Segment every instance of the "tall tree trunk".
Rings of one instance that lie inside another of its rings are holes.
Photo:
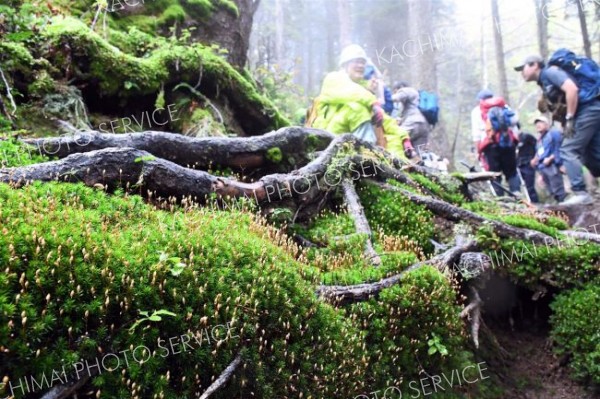
[[[337,3],[339,21],[340,33],[340,41],[341,47],[347,46],[352,43],[351,33],[352,31],[352,22],[350,8],[350,4],[349,0],[338,0]]]
[[[487,55],[487,51],[486,38],[487,40],[486,29],[487,25],[485,24],[484,19],[485,11],[483,6],[481,10],[480,23],[480,35],[482,67],[482,88],[489,88],[488,60]]]
[[[494,38],[496,58],[497,67],[498,71],[501,95],[502,95],[507,103],[510,104],[509,92],[508,88],[504,58],[503,42],[501,24],[498,6],[498,0],[491,0],[492,14],[494,25]]]
[[[576,3],[578,10],[578,14],[580,23],[583,42],[584,49],[586,57],[591,59],[592,57],[591,49],[591,45],[588,32],[586,19],[585,15],[585,11],[581,0],[577,0]]]
[[[420,89],[425,89],[439,93],[437,73],[436,50],[436,36],[431,29],[432,21],[435,17],[434,1],[430,0],[409,0],[408,5],[409,40],[413,40],[414,46],[406,50],[410,53],[414,53],[417,55],[410,60],[411,64],[410,72],[411,80],[410,84],[415,88]],[[451,145],[446,132],[446,124],[442,117],[439,122],[433,130],[429,138],[429,149],[439,155],[448,159],[452,162],[453,155],[451,149]]]
[[[420,19],[421,0],[409,0],[408,5],[408,25],[409,37],[415,44],[415,40],[419,35]],[[415,87],[420,87],[422,79],[422,72],[423,72],[421,63],[422,57],[418,56],[413,59],[414,62],[409,69],[410,83]],[[412,53],[416,51],[416,44],[413,49],[407,50]],[[404,44],[409,43],[408,39]]]
[[[197,27],[194,37],[203,42],[217,44],[228,51],[227,56],[227,60],[233,65],[239,68],[243,68],[246,64],[251,32],[252,28],[254,15],[261,0],[234,0],[239,10],[239,17],[223,7],[218,8],[207,21],[193,25]]]
[[[283,68],[284,58],[285,60],[284,53],[283,37],[284,33],[284,19],[283,6],[282,4],[283,0],[275,0],[275,61],[281,69]]]
[[[340,33],[335,29],[338,18],[337,8],[336,4],[331,1],[326,1],[325,3],[327,19],[328,23],[326,24],[327,44],[326,42],[327,50],[327,62],[326,69],[329,71],[336,69],[336,59],[335,42],[337,41],[337,37],[336,32]]]
[[[548,43],[548,21],[544,14],[545,7],[547,6],[548,0],[533,0],[536,7],[537,30],[538,38],[539,51],[542,58],[546,60],[549,56]]]

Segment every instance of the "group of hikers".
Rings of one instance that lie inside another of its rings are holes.
[[[516,114],[502,98],[485,89],[476,96],[479,102],[471,114],[473,149],[477,151],[481,166],[488,171],[501,172],[508,184],[508,189],[501,184],[501,175],[492,185],[495,194],[519,197],[522,183],[526,186],[530,202],[539,202],[535,186],[536,172],[540,174],[550,195],[560,204],[590,204],[595,201],[587,191],[584,176],[584,165],[594,178],[600,177],[600,70],[594,61],[585,57],[579,57],[569,50],[561,49],[553,54],[547,62],[539,56],[530,56],[515,68],[527,82],[538,82],[543,94],[538,104],[540,115],[532,119],[539,137],[520,131],[521,126]],[[427,148],[430,134],[437,119],[437,100],[430,92],[414,89],[406,81],[394,83],[391,91],[383,82],[383,76],[360,45],[352,44],[342,50],[339,61],[340,70],[329,73],[324,79],[321,90],[307,116],[306,125],[339,134],[351,133],[362,140],[383,147],[399,158],[410,159],[427,154],[422,148]],[[563,179],[566,173],[573,193],[568,199]],[[563,127],[559,128],[553,122],[558,122]],[[544,116],[551,113],[552,119]]]

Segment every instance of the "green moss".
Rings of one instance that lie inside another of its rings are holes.
[[[24,166],[39,163],[46,162],[50,160],[48,157],[41,155],[39,151],[33,146],[27,145],[13,139],[8,139],[6,140],[0,140],[0,168]]]
[[[239,10],[237,6],[234,1],[230,0],[216,0],[216,4],[221,7],[225,9],[233,15],[237,17],[239,17]]]
[[[433,214],[420,205],[415,204],[400,193],[382,190],[376,186],[367,184],[363,186],[359,189],[359,194],[367,217],[373,230],[382,230],[385,234],[393,236],[402,236],[409,237],[424,251],[429,254],[433,249],[430,239],[435,238],[435,231],[433,223]]]
[[[349,316],[357,319],[366,334],[366,344],[369,349],[364,355],[369,363],[368,373],[362,377],[368,382],[370,392],[396,385],[403,392],[409,392],[408,382],[422,379],[421,370],[425,369],[430,374],[440,374],[455,369],[461,370],[475,362],[463,349],[466,342],[463,331],[463,324],[459,317],[460,307],[456,305],[456,294],[445,276],[432,267],[427,266],[413,271],[405,276],[401,284],[382,291],[378,298],[354,305],[348,309]],[[436,339],[438,351],[430,354],[430,339]]]
[[[460,205],[466,200],[463,195],[457,192],[452,190],[448,190],[448,187],[444,187],[437,183],[422,175],[418,173],[409,173],[409,176],[418,183],[430,191],[437,196],[448,202],[455,204]]]
[[[90,64],[90,74],[98,80],[102,94],[129,97],[158,92],[164,84],[197,80],[198,69],[201,64],[205,75],[210,78],[221,90],[235,93],[241,102],[254,103],[272,118],[272,128],[276,129],[280,127],[289,125],[289,121],[280,115],[272,103],[258,93],[252,84],[245,79],[230,65],[222,58],[200,44],[186,45],[158,37],[154,43],[155,47],[147,57],[139,58],[123,52],[110,44],[80,21],[73,18],[54,18],[52,24],[48,26],[44,33],[45,37],[53,44],[58,46],[67,41],[80,55],[85,56]],[[180,71],[176,74],[171,73],[176,67]],[[59,62],[66,62],[62,58]]]
[[[266,157],[268,160],[274,163],[279,163],[281,162],[283,158],[283,154],[280,148],[278,147],[274,147],[267,150]]]
[[[600,330],[598,326],[598,314],[600,314],[600,280],[594,283],[590,283],[580,289],[564,292],[557,296],[551,305],[554,314],[549,318],[552,326],[551,336],[556,344],[555,349],[559,356],[571,354],[569,364],[574,376],[578,379],[600,388]]]
[[[487,253],[491,258],[494,267],[502,273],[506,273],[522,285],[534,290],[541,285],[551,285],[559,289],[567,289],[580,286],[596,278],[599,274],[598,263],[600,259],[600,246],[593,243],[588,243],[561,236],[544,244],[536,245],[525,241],[501,239],[492,233],[489,227],[479,228],[477,237],[478,241],[483,248],[487,248]]]
[[[198,19],[202,19],[208,17],[212,13],[213,9],[213,4],[211,0],[186,0],[185,5],[186,3],[186,8],[189,13],[193,18]]]
[[[186,13],[182,6],[178,4],[173,4],[166,9],[160,16],[157,21],[159,25],[163,25],[167,24],[170,25],[176,22],[183,22],[186,16]]]
[[[317,275],[308,267],[295,261],[292,254],[270,242],[273,232],[247,214],[239,212],[177,211],[170,213],[155,210],[137,197],[110,196],[80,185],[35,183],[18,191],[0,183],[0,264],[4,265],[0,279],[0,342],[11,351],[3,353],[0,373],[14,383],[25,376],[39,377],[49,370],[74,370],[73,364],[83,358],[91,362],[107,353],[117,353],[143,345],[157,352],[142,365],[129,359],[129,367],[124,367],[124,357],[120,369],[93,378],[93,387],[107,398],[122,398],[135,382],[140,397],[162,395],[166,398],[193,396],[199,386],[208,387],[240,351],[246,366],[214,397],[293,397],[299,389],[308,396],[347,397],[364,388],[363,342],[357,328],[340,312],[318,301],[314,294]],[[218,345],[213,341],[190,342],[194,349],[163,357],[159,342],[227,323],[233,325],[233,335]],[[144,319],[141,311],[152,313],[161,309],[175,315],[153,320]],[[130,330],[138,320],[143,323]]]

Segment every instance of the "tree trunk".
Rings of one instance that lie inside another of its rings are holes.
[[[491,0],[492,14],[494,30],[494,38],[496,58],[496,62],[498,71],[500,88],[501,95],[505,98],[506,103],[510,104],[509,92],[506,74],[506,69],[504,59],[504,54],[502,32],[500,17],[498,6],[498,0]]]
[[[544,11],[548,3],[548,0],[533,0],[536,7],[537,30],[538,38],[538,42],[540,55],[543,59],[547,60],[549,55],[548,44],[548,21],[544,14]]]
[[[583,41],[583,45],[586,57],[592,59],[591,45],[588,32],[585,11],[581,0],[575,1],[577,6],[582,36]]]
[[[285,59],[284,50],[283,36],[284,32],[284,16],[282,2],[284,0],[275,0],[275,61],[282,70]]]
[[[239,16],[234,15],[232,12],[222,7],[215,10],[210,18],[194,25],[197,29],[194,37],[199,39],[203,42],[217,44],[228,51],[227,56],[227,60],[233,65],[239,68],[243,68],[246,64],[249,45],[250,35],[252,28],[254,15],[261,0],[234,0],[239,10]]]
[[[349,0],[337,0],[337,5],[339,21],[340,35],[340,44],[342,48],[352,43],[352,38],[351,33],[352,33],[351,6]]]

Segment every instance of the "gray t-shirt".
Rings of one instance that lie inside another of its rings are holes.
[[[555,66],[550,66],[550,67],[543,69],[540,75],[540,85],[550,101],[554,103],[558,102],[563,93],[561,87],[567,79],[571,79],[569,75],[566,72]]]

